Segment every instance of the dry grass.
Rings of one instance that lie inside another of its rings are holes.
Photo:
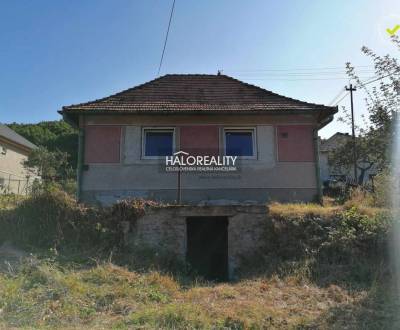
[[[274,202],[268,205],[270,214],[273,216],[290,217],[318,216],[321,217],[330,217],[334,216],[339,212],[343,210],[343,207],[339,206],[323,206],[318,204],[312,203],[286,203],[286,204]]]
[[[276,277],[247,280],[229,284],[195,283],[189,286],[183,286],[172,277],[153,272],[141,274],[108,264],[103,264],[91,269],[81,270],[61,270],[49,264],[31,265],[11,275],[0,274],[0,325],[7,329],[15,327],[33,328],[126,329],[191,329],[195,328],[210,329],[286,329],[313,328],[317,325],[320,329],[343,328],[347,324],[357,325],[367,320],[373,325],[382,325],[370,319],[371,315],[368,291],[349,291],[334,285],[323,287],[291,277],[280,279]],[[356,311],[361,307],[363,319],[359,320],[359,313],[349,313],[350,309]]]
[[[374,196],[372,194],[364,192],[358,189],[356,189],[351,192],[350,197],[344,204],[338,205],[333,198],[324,197],[322,205],[315,203],[283,203],[273,202],[268,205],[271,216],[289,217],[287,218],[312,216],[330,218],[335,216],[339,213],[352,208],[357,208],[358,213],[372,217],[373,217],[382,212],[388,212],[388,209],[375,206]]]
[[[362,271],[346,276],[346,283],[340,286],[336,280],[349,271],[350,265],[329,268],[329,279],[312,280],[308,275],[310,268],[296,268],[297,272],[280,272],[280,277],[263,275],[233,283],[215,284],[187,279],[183,280],[157,272],[136,272],[107,263],[101,263],[94,267],[79,265],[76,269],[66,262],[62,268],[52,261],[43,262],[29,257],[22,265],[5,263],[6,259],[16,254],[3,246],[3,257],[0,250],[0,264],[7,266],[0,269],[0,329],[24,328],[77,329],[289,329],[381,329],[400,328],[399,314],[400,306],[393,304],[392,297],[396,292],[387,281],[362,281]],[[285,204],[273,203],[269,205],[271,215],[288,219],[312,216],[326,219],[355,206],[362,213],[370,215],[381,210],[362,203],[355,197],[344,205],[335,205],[332,200],[324,206],[316,204]]]

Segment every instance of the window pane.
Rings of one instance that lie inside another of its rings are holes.
[[[167,132],[147,131],[145,139],[145,156],[163,156],[172,155],[173,151],[173,132]]]
[[[253,149],[252,132],[225,132],[226,150],[226,155],[237,156],[253,156]]]

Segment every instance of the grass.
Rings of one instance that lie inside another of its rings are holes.
[[[285,204],[274,202],[268,205],[271,216],[292,217],[317,216],[326,217],[333,216],[344,209],[340,206],[323,206],[318,204],[312,203],[289,203]]]
[[[376,208],[369,202],[363,203],[359,194],[341,206],[326,200],[323,206],[316,204],[269,204],[269,211],[273,219],[265,229],[266,249],[248,259],[238,281],[218,284],[190,277],[184,265],[176,264],[173,268],[168,255],[152,254],[136,249],[131,251],[114,248],[118,233],[111,230],[116,227],[117,220],[134,217],[141,213],[146,205],[119,204],[111,210],[96,210],[83,207],[64,194],[53,193],[16,203],[4,198],[3,222],[10,227],[0,237],[0,329],[220,329],[400,329],[399,309],[388,265],[382,251],[390,226],[385,225],[386,218],[376,214],[383,210]],[[13,241],[27,251],[18,250],[13,244],[3,242],[12,240],[12,233],[21,239]],[[43,240],[58,243],[50,245],[37,244]],[[78,233],[83,236],[83,240],[73,239]]]
[[[18,204],[20,202],[27,198],[26,197],[21,195],[10,194],[6,194],[4,195],[0,194],[0,210],[9,209],[15,208]]]
[[[330,218],[335,216],[339,213],[355,207],[360,215],[361,214],[373,217],[382,212],[388,212],[388,209],[381,207],[377,207],[372,194],[363,192],[357,189],[351,193],[350,198],[345,203],[341,204],[336,203],[334,199],[324,196],[322,205],[315,203],[283,203],[273,202],[268,204],[270,215],[275,216],[291,218],[296,217],[317,216],[319,217]]]
[[[50,262],[41,262],[31,258],[16,270],[0,274],[0,327],[7,329],[11,328],[104,329],[194,329],[313,329],[317,327],[321,329],[347,328],[373,329],[387,326],[388,320],[393,322],[395,313],[390,314],[388,298],[390,291],[377,284],[367,290],[354,291],[334,285],[320,287],[310,282],[291,276],[284,278],[273,277],[244,280],[234,283],[215,284],[207,282],[192,282],[184,284],[171,276],[154,272],[140,273],[106,263],[85,269],[64,268]]]

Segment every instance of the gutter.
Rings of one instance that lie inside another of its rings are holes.
[[[201,114],[206,115],[233,114],[244,115],[258,115],[262,114],[265,115],[272,114],[276,115],[299,114],[307,114],[311,115],[316,113],[317,109],[307,109],[273,110],[231,110],[227,109],[223,110],[222,109],[216,110],[153,110],[149,111],[143,110],[121,110],[83,109],[74,109],[68,110],[64,109],[57,112],[63,115],[83,115],[81,114],[89,115],[93,114],[112,115],[125,115],[130,114],[153,115],[189,115],[193,114],[197,115]]]
[[[77,170],[77,190],[76,197],[79,203],[80,200],[81,202],[82,192],[82,175],[83,169],[84,149],[85,137],[84,128],[80,127],[78,131],[78,149]]]
[[[317,202],[322,205],[322,189],[320,173],[319,151],[318,134],[318,132],[319,128],[314,128],[313,131],[314,150],[315,168],[316,179],[317,189]]]
[[[322,113],[320,110],[320,115],[319,115],[317,120],[318,122],[318,130],[321,129],[327,125],[334,120],[334,116],[338,111],[338,106],[336,106],[335,111],[333,111],[330,115],[326,117],[321,120],[320,118],[322,117]]]
[[[318,131],[333,121],[334,117],[334,114],[338,113],[338,108],[336,105],[336,111],[335,111],[330,115],[321,120],[320,119],[322,114],[322,110],[320,113],[318,120],[318,125],[317,127],[313,129],[314,152],[315,165],[315,169],[317,189],[317,199],[318,203],[322,205],[323,200],[322,197],[323,197],[321,181],[320,166],[320,161],[319,156],[320,152],[319,147]]]
[[[57,111],[63,116],[64,120],[74,127],[78,127],[79,117],[81,115],[89,116],[98,115],[109,115],[113,116],[134,115],[159,116],[174,116],[179,115],[183,116],[198,115],[206,116],[223,115],[235,115],[242,116],[265,115],[315,115],[318,110],[317,109],[311,110],[305,110],[301,109],[293,110],[223,110],[193,110],[189,111],[183,110],[166,110],[154,111],[132,110],[103,110],[101,109],[97,110],[93,109],[89,110],[83,110],[72,109],[68,110],[63,108],[64,109]],[[332,117],[339,110],[332,107],[329,112],[329,114],[325,114],[325,118]],[[321,116],[322,112],[320,109],[319,116]],[[320,122],[319,117],[317,122]]]

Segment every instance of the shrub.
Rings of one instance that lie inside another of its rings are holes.
[[[336,277],[335,280],[339,281],[344,277],[353,277],[358,276],[365,281],[373,280],[373,272],[377,269],[376,265],[381,263],[386,264],[388,259],[387,250],[388,239],[392,224],[392,220],[389,212],[384,210],[371,212],[354,206],[347,209],[342,207],[324,208],[318,205],[302,204],[289,204],[287,208],[282,205],[275,204],[271,206],[271,215],[264,227],[264,249],[257,252],[253,259],[243,260],[241,267],[241,275],[270,274],[277,274],[281,276],[294,276],[304,279],[317,279],[322,282],[326,278]]]
[[[123,245],[124,222],[134,223],[136,219],[145,213],[147,208],[160,206],[154,202],[134,199],[121,201],[109,208],[101,208],[87,207],[77,203],[75,199],[63,191],[52,188],[34,195],[22,201],[13,209],[4,210],[0,212],[0,225],[2,229],[0,233],[0,242],[10,240],[17,244],[45,248],[56,248],[71,246],[97,246],[102,249],[109,249]]]
[[[375,177],[374,182],[374,205],[378,207],[386,207],[390,206],[391,202],[390,193],[390,189],[392,182],[392,178],[387,171],[382,171],[384,172],[381,172]]]

